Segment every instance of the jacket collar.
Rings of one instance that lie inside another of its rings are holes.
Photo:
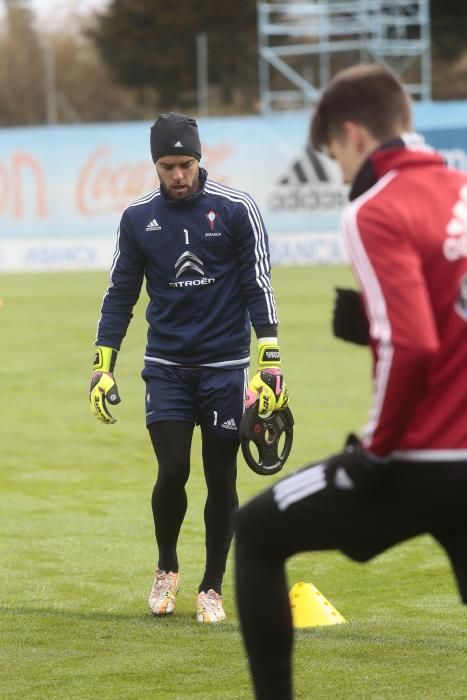
[[[369,189],[384,175],[392,169],[399,169],[412,166],[440,165],[446,163],[441,155],[425,144],[423,137],[417,134],[409,133],[384,143],[373,152],[363,164],[354,181],[349,194],[349,200],[354,200]]]

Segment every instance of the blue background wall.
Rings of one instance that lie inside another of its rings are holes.
[[[125,204],[158,186],[149,152],[149,122],[6,129],[0,131],[0,270],[107,267],[110,261],[119,219]],[[336,263],[344,258],[338,233],[340,216],[347,192],[335,164],[323,156],[311,160],[305,149],[310,116],[308,111],[272,115],[198,119],[204,155],[202,161],[212,179],[249,192],[258,202],[270,234],[274,263]],[[467,102],[416,104],[414,108],[415,126],[435,148],[442,150],[451,165],[467,171]]]

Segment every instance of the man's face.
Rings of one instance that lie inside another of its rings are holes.
[[[197,159],[187,155],[173,156],[160,157],[156,162],[156,171],[160,182],[171,199],[178,200],[183,200],[193,195],[199,187],[199,163]]]

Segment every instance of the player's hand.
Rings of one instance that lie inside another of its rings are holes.
[[[336,295],[333,309],[332,328],[335,336],[344,340],[350,342],[360,345],[369,345],[369,325],[364,308],[361,292],[351,289],[335,288]]]
[[[247,407],[258,401],[258,415],[265,417],[270,415],[273,411],[284,409],[288,403],[288,393],[286,385],[284,381],[281,369],[277,367],[270,367],[257,371],[249,383],[246,394],[245,403]]]
[[[90,408],[93,414],[102,422],[108,424],[112,424],[117,421],[110,413],[106,404],[117,405],[121,400],[113,375],[113,371],[116,361],[117,353],[114,349],[103,346],[98,346],[94,359],[94,371],[92,375],[89,393]]]
[[[117,386],[111,372],[94,372],[91,379],[89,398],[92,412],[98,419],[104,423],[111,424],[117,421],[110,413],[107,407],[107,403],[113,405],[117,405],[121,400],[119,395]]]
[[[258,338],[258,370],[249,383],[245,399],[245,404],[247,408],[258,400],[258,414],[264,418],[270,415],[273,411],[284,409],[288,403],[288,391],[282,375],[280,351],[276,337]]]
[[[376,487],[381,487],[391,462],[390,457],[380,457],[364,449],[359,440],[354,434],[350,434],[347,439],[344,451],[329,458],[326,462],[326,470],[328,486],[334,490],[341,491],[356,491],[362,494],[372,493]]]

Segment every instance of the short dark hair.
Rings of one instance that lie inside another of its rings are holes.
[[[317,151],[327,145],[332,137],[338,137],[342,132],[342,126],[345,121],[352,121],[365,126],[376,139],[383,142],[411,129],[412,118],[410,97],[394,73],[384,66],[377,64],[366,65],[362,64],[345,69],[336,74],[322,94],[312,116],[310,135],[311,144]]]

